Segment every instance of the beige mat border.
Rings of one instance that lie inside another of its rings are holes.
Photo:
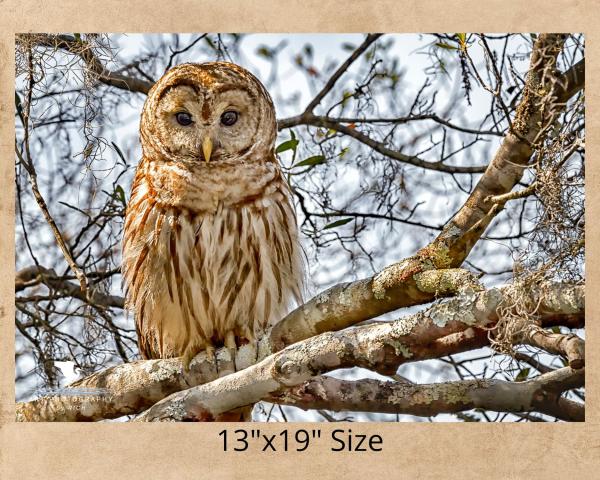
[[[372,478],[383,475],[387,478],[492,478],[507,479],[600,478],[600,408],[598,404],[600,362],[599,321],[588,322],[587,343],[598,347],[588,348],[587,407],[586,424],[317,424],[303,424],[304,428],[321,428],[324,436],[335,428],[352,428],[354,432],[382,434],[385,443],[382,453],[334,453],[327,450],[324,442],[302,453],[281,453],[273,454],[221,452],[218,436],[223,424],[14,424],[14,164],[14,32],[87,32],[351,32],[585,32],[587,39],[587,118],[588,142],[587,187],[588,219],[597,219],[600,203],[598,145],[600,118],[598,42],[600,37],[599,1],[513,0],[491,1],[413,0],[409,1],[323,0],[164,0],[160,1],[88,0],[39,1],[31,0],[0,0],[0,232],[0,269],[3,279],[0,290],[0,479],[114,479],[327,478]],[[588,292],[598,288],[598,230],[600,221],[587,221],[588,254],[587,259]],[[598,320],[600,294],[587,296],[588,318]],[[298,427],[302,424],[258,424],[263,433]]]

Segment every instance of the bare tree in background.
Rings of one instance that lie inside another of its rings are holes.
[[[256,420],[317,419],[321,420],[431,418],[446,413],[465,421],[580,421],[584,419],[584,39],[580,34],[458,34],[411,36],[369,34],[353,44],[340,40],[338,59],[317,60],[318,42],[309,40],[297,50],[279,37],[257,47],[251,59],[243,46],[248,36],[227,34],[145,35],[134,55],[124,56],[119,47],[122,37],[96,34],[21,34],[16,41],[16,337],[17,418],[21,420],[98,420],[132,416],[137,420],[209,420],[223,412],[262,400],[255,412]],[[293,190],[315,296],[276,325],[258,344],[241,347],[234,365],[226,350],[218,352],[218,367],[201,353],[185,372],[179,359],[139,361],[133,319],[123,311],[120,271],[120,245],[127,194],[139,153],[137,136],[125,127],[135,124],[146,93],[165,70],[180,62],[230,60],[257,72],[253,60],[268,64],[268,77],[261,78],[272,92],[280,116],[278,154]],[[291,58],[294,71],[303,75],[312,99],[300,105],[300,93],[287,89],[282,63]],[[65,388],[58,362],[72,362],[82,378]],[[398,58],[396,46],[409,38],[420,46],[407,58]],[[313,411],[312,417],[288,406]]]

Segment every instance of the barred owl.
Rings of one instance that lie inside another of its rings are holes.
[[[193,357],[202,350],[214,356],[214,348],[222,345],[234,349],[246,342],[252,341],[286,313],[292,301],[300,301],[303,273],[295,214],[288,186],[275,156],[276,118],[272,100],[262,84],[250,72],[232,63],[212,62],[200,64],[183,64],[169,70],[152,88],[144,105],[140,125],[142,158],[137,168],[126,214],[123,248],[123,272],[127,290],[127,305],[134,312],[141,355],[145,358],[163,358],[183,356],[186,369]]]

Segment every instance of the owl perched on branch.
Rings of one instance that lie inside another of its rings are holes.
[[[151,89],[142,112],[140,130],[143,157],[138,165],[126,214],[123,250],[123,271],[127,289],[127,305],[134,311],[141,355],[145,358],[183,357],[186,368],[193,357],[202,350],[214,356],[214,348],[222,345],[233,349],[260,336],[265,329],[284,316],[293,300],[300,302],[303,273],[295,214],[289,189],[275,156],[276,118],[272,100],[260,81],[246,70],[232,63],[213,62],[201,64],[183,64],[169,70]]]

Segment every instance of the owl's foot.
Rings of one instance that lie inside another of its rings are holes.
[[[182,362],[184,369],[185,372],[189,372],[190,368],[189,367],[191,362],[198,352],[196,352],[192,349],[187,349],[184,353],[183,357],[182,358]]]
[[[192,353],[188,350],[189,351],[185,352],[181,360],[181,363],[183,363],[183,369],[186,373],[190,371],[190,364],[196,355],[196,354]]]
[[[229,351],[230,356],[233,366],[234,373],[237,371],[236,363],[237,347],[234,331],[229,331],[225,336],[224,343],[225,346]]]
[[[214,365],[217,375],[219,372],[218,359],[217,361],[216,351],[213,345],[207,345],[205,350],[206,354],[207,361],[212,362]]]
[[[189,368],[192,361],[200,352],[205,351],[206,353],[207,361],[213,363],[218,374],[218,364],[215,350],[212,345],[199,346],[189,346],[185,351],[182,358],[183,367],[186,372],[189,372]]]

